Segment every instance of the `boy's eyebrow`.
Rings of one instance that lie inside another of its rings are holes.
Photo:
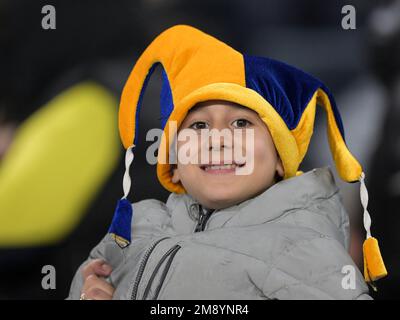
[[[197,106],[189,110],[184,119],[185,122],[188,118],[189,118],[197,116],[200,116],[207,113],[201,109],[203,108],[199,107],[201,106]]]
[[[238,112],[242,111],[254,117],[259,117],[258,113],[251,109],[243,106],[241,106],[237,105],[239,106],[234,106],[235,108],[236,109],[232,112]],[[201,108],[204,106],[198,105],[195,106],[189,110],[185,118],[185,120],[192,114],[196,111],[201,111]],[[159,121],[162,120],[168,119],[168,116],[162,116],[158,118]]]
[[[198,105],[192,108],[188,111],[186,116],[188,116],[196,112],[198,113],[199,112],[203,113],[204,111],[203,106]]]

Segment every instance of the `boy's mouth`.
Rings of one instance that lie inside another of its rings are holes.
[[[240,164],[233,163],[227,164],[222,163],[218,164],[210,164],[200,165],[200,168],[204,171],[208,173],[215,174],[223,174],[235,172],[236,169],[244,166],[245,164],[246,163]]]

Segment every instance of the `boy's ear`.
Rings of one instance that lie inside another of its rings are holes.
[[[278,159],[276,167],[276,171],[279,176],[282,177],[284,176],[284,170],[282,161],[280,157],[278,157]]]
[[[171,181],[174,183],[178,183],[180,182],[180,178],[178,170],[176,165],[173,165],[172,169],[171,167],[172,173]]]

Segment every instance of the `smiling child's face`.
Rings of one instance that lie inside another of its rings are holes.
[[[187,193],[189,194],[207,208],[220,209],[234,205],[258,195],[275,183],[284,175],[283,167],[268,129],[257,113],[250,109],[237,104],[225,101],[215,100],[200,103],[190,110],[179,129],[178,138],[184,133],[197,137],[198,142],[191,149],[192,153],[191,157],[197,160],[193,162],[183,161],[180,151],[186,143],[187,150],[187,140],[178,139],[177,145],[178,155],[178,162],[173,171],[172,181],[176,183],[181,182]],[[212,134],[206,137],[208,145],[204,143],[205,138],[201,134],[209,131],[214,132],[219,132],[223,130],[227,133],[232,132],[225,139],[220,136]],[[245,155],[238,160],[237,154]],[[204,161],[204,155],[209,158]]]

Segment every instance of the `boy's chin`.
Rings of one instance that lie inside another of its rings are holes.
[[[245,199],[243,193],[224,190],[212,190],[215,191],[211,193],[203,196],[203,199],[202,204],[208,208],[215,209],[222,209],[230,207],[234,205],[236,205],[244,201]]]

